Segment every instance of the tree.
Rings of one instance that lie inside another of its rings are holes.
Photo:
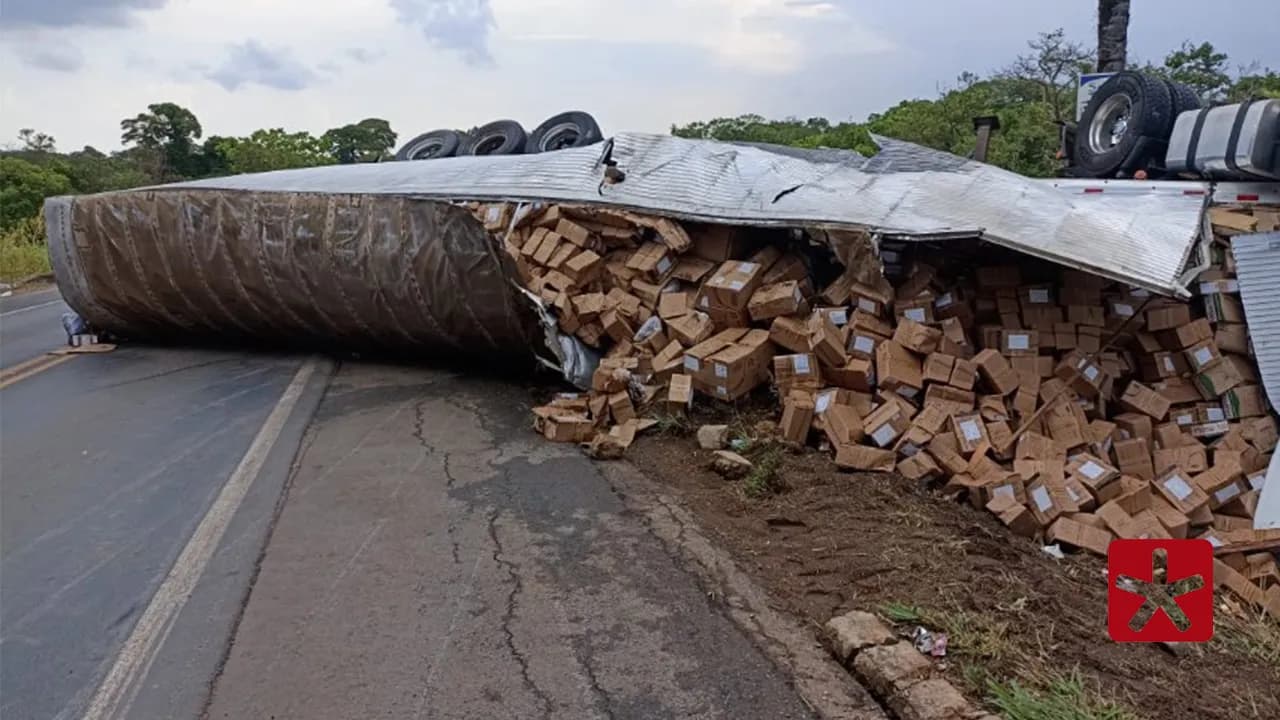
[[[71,184],[65,176],[49,168],[43,167],[16,157],[0,157],[0,230],[7,230],[39,213],[46,197],[71,193]]]
[[[390,150],[394,147],[397,136],[386,120],[375,118],[367,118],[357,123],[345,125],[328,131],[322,136],[321,140],[332,158],[338,163],[347,164],[359,162],[371,162],[388,159],[392,156]]]
[[[125,145],[133,144],[144,150],[150,151],[151,161],[158,165],[153,170],[153,176],[159,181],[199,176],[201,163],[195,142],[202,136],[203,131],[197,118],[191,111],[174,103],[166,102],[148,105],[148,112],[121,121],[122,141]]]
[[[1020,56],[998,76],[1005,79],[1025,81],[1039,87],[1041,99],[1049,104],[1053,121],[1063,121],[1069,119],[1074,112],[1078,73],[1087,72],[1092,53],[1081,45],[1067,40],[1063,29],[1059,28],[1047,33],[1040,33],[1037,39],[1028,43],[1031,53]]]
[[[1228,69],[1228,54],[1217,52],[1212,43],[1206,42],[1196,45],[1185,41],[1180,48],[1172,52],[1165,58],[1161,74],[1174,81],[1187,85],[1193,89],[1207,102],[1215,102],[1224,98],[1232,83]]]
[[[306,132],[287,133],[283,128],[256,131],[246,138],[220,138],[216,148],[226,161],[228,171],[235,173],[246,173],[331,164],[335,160],[329,155],[326,143]]]
[[[1117,72],[1125,69],[1127,60],[1127,36],[1130,17],[1130,0],[1099,0],[1098,5],[1097,36],[1097,72]]]
[[[48,153],[52,153],[56,152],[56,143],[54,137],[42,132],[38,132],[31,128],[23,128],[18,131],[18,137],[22,144],[24,150],[35,152]]]
[[[1280,98],[1280,74],[1267,68],[1259,71],[1256,67],[1241,69],[1241,74],[1232,84],[1226,93],[1228,102],[1239,102],[1249,99]]]

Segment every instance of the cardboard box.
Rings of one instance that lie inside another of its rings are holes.
[[[924,405],[933,406],[948,414],[972,412],[975,407],[976,397],[974,393],[949,386],[931,385],[925,391]]]
[[[1191,480],[1190,476],[1182,468],[1175,467],[1160,474],[1152,485],[1153,489],[1162,497],[1179,511],[1186,515],[1190,516],[1197,510],[1208,506],[1209,498],[1207,494]]]
[[[588,247],[591,241],[590,232],[587,228],[566,218],[561,218],[555,226],[555,233],[572,243],[580,247]]]
[[[1167,305],[1150,308],[1146,312],[1146,326],[1148,330],[1154,332],[1176,328],[1190,323],[1192,319],[1189,305],[1182,303],[1172,303]]]
[[[1060,517],[1047,529],[1045,537],[1048,542],[1054,542],[1071,547],[1090,551],[1101,556],[1106,556],[1108,548],[1113,536],[1110,532],[1083,523],[1069,517]]]
[[[1214,323],[1243,323],[1247,320],[1241,299],[1237,295],[1223,294],[1213,294],[1202,297],[1207,321]]]
[[[783,405],[783,411],[780,423],[780,428],[783,438],[788,441],[801,444],[805,444],[813,419],[815,407],[812,397],[808,393],[792,391],[786,398]]]
[[[927,451],[920,451],[905,458],[898,462],[897,469],[900,474],[908,479],[920,482],[929,482],[941,476],[943,472],[940,466]]]
[[[773,284],[792,280],[805,282],[809,276],[809,271],[802,257],[793,253],[787,253],[769,267],[765,272],[763,279],[763,284]]]
[[[822,377],[817,359],[813,355],[807,354],[781,355],[774,356],[772,363],[774,380],[779,392],[779,396],[784,398],[788,396],[792,390],[799,389],[811,391],[816,391],[822,387]]]
[[[685,292],[665,291],[660,293],[657,306],[659,317],[665,320],[669,320],[686,315],[694,311],[695,293],[686,291]]]
[[[859,283],[854,282],[849,285],[847,296],[849,303],[865,313],[878,317],[886,314],[888,306],[892,300],[891,295],[876,288]],[[843,300],[835,300],[830,304],[845,304]]]
[[[1060,452],[1067,452],[1088,442],[1085,432],[1086,428],[1079,422],[1074,411],[1067,402],[1057,402],[1043,414],[1043,420],[1048,436],[1054,441]]]
[[[1006,356],[1035,356],[1039,354],[1040,336],[1036,330],[1006,329],[1001,331],[1000,344],[1000,352]]]
[[[673,412],[680,410],[686,411],[691,408],[693,399],[692,379],[690,375],[674,374],[669,379],[666,401],[668,411]]]
[[[1094,455],[1087,453],[1080,453],[1072,457],[1072,461],[1067,465],[1066,472],[1071,475],[1078,477],[1083,484],[1095,495],[1105,486],[1119,479],[1122,473],[1106,461]]]
[[[840,306],[836,307],[824,306],[814,308],[813,312],[822,314],[836,326],[842,328],[849,323],[851,314],[848,307]]]
[[[1183,350],[1196,344],[1213,338],[1214,332],[1208,320],[1202,318],[1193,321],[1189,320],[1162,331],[1157,334],[1160,343],[1167,350],[1174,351]],[[1177,307],[1187,308],[1186,304]]]
[[[1140,438],[1146,440],[1150,444],[1153,438],[1153,423],[1150,417],[1141,413],[1121,413],[1113,417],[1120,439]]]
[[[742,310],[746,308],[751,297],[761,284],[763,271],[759,264],[743,261],[731,260],[722,264],[715,273],[703,286],[703,296],[708,299],[710,305]]]
[[[1159,393],[1138,381],[1134,380],[1130,382],[1119,399],[1120,405],[1134,412],[1139,412],[1147,415],[1158,421],[1163,419],[1168,415],[1170,407],[1169,401]]]
[[[847,405],[835,404],[826,408],[823,414],[824,421],[823,429],[832,446],[837,448],[845,445],[858,444],[866,437],[862,419],[856,408]]]
[[[807,305],[797,281],[792,280],[771,285],[765,285],[756,290],[748,303],[748,310],[753,321],[764,321],[780,316],[806,312]]]
[[[679,280],[697,286],[709,274],[716,269],[717,264],[701,258],[690,255],[685,255],[678,258],[675,265],[670,274],[670,279]]]
[[[673,318],[667,321],[667,329],[672,336],[685,346],[692,347],[710,338],[713,332],[713,324],[710,318],[704,313],[695,311],[678,317]]]
[[[821,364],[831,368],[841,368],[849,361],[844,348],[844,338],[840,330],[826,317],[819,315],[814,315],[809,319],[807,328],[809,336],[808,348],[818,359]]]
[[[926,355],[935,351],[942,337],[942,331],[905,317],[899,323],[892,338],[895,342],[911,351]]]
[[[1083,397],[1091,399],[1097,397],[1108,381],[1110,377],[1097,362],[1078,352],[1067,353],[1055,369],[1055,376],[1068,384],[1070,388]]]
[[[1139,355],[1138,360],[1139,371],[1143,379],[1149,382],[1159,381],[1168,378],[1174,378],[1189,371],[1185,356],[1163,351],[1150,354]]]
[[[929,296],[924,298],[898,301],[894,306],[899,322],[910,321],[918,323],[931,323],[935,321],[933,313],[933,298]]]
[[[924,381],[946,384],[950,382],[954,369],[956,358],[947,354],[934,352],[928,355],[923,366],[922,376]]]
[[[1157,520],[1170,536],[1174,538],[1183,539],[1187,537],[1190,526],[1190,519],[1161,496],[1156,494],[1152,499],[1150,510]]]
[[[971,453],[984,444],[990,445],[990,438],[984,422],[978,413],[952,415],[952,428],[962,455]]]
[[[843,367],[825,367],[824,376],[830,383],[839,387],[860,392],[871,392],[875,386],[875,371],[871,361],[860,358],[850,358]]]
[[[922,362],[918,357],[899,344],[893,341],[884,341],[876,349],[876,368],[880,387],[895,391],[905,390],[909,394],[904,396],[912,397],[924,387]]]
[[[1046,527],[1053,523],[1063,512],[1060,498],[1055,496],[1043,478],[1038,478],[1027,485],[1026,489],[1028,498],[1027,506],[1039,527]]]
[[[876,445],[882,448],[889,447],[910,425],[910,419],[895,402],[887,402],[877,408],[862,420],[865,432]]]
[[[777,317],[771,324],[769,333],[771,342],[794,353],[809,353],[809,336],[807,323],[801,319],[793,317]]]
[[[1082,325],[1098,327],[1104,327],[1106,323],[1105,308],[1093,304],[1088,305],[1067,305],[1067,322],[1073,325]]]
[[[1156,472],[1147,440],[1140,438],[1116,441],[1112,448],[1119,471],[1124,474],[1141,478],[1148,481],[1154,480]]]
[[[1215,364],[1223,361],[1223,356],[1213,340],[1209,339],[1199,342],[1183,351],[1192,371],[1201,372],[1211,367]]]
[[[708,224],[704,225],[684,224],[692,243],[690,252],[697,257],[717,263],[722,263],[732,258],[746,254],[749,243],[743,228],[728,225]]]
[[[1223,323],[1216,326],[1213,339],[1221,351],[1243,355],[1249,355],[1251,351],[1248,326],[1244,323],[1239,324]]]
[[[603,269],[603,260],[601,256],[590,250],[585,250],[572,255],[564,262],[561,271],[578,285],[585,285],[598,277]]]
[[[835,458],[835,463],[841,470],[850,470],[891,472],[895,469],[897,457],[894,451],[860,445],[844,445],[838,447]]]
[[[978,366],[980,374],[987,386],[995,392],[1002,395],[1009,395],[1017,389],[1019,382],[1019,377],[1005,357],[993,349],[987,349],[980,352],[974,357],[973,362]]]
[[[978,370],[977,364],[970,360],[960,358],[956,358],[951,377],[948,384],[956,388],[967,391],[972,391],[977,380]]]
[[[1220,397],[1230,390],[1245,382],[1235,362],[1231,362],[1231,358],[1227,358],[1194,376],[1195,384],[1204,399],[1209,400],[1215,399]]]

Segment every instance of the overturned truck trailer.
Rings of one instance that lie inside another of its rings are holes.
[[[1103,194],[1026,178],[983,164],[881,137],[882,152],[869,159],[847,151],[811,151],[688,140],[656,135],[624,134],[598,145],[544,154],[311,168],[213,179],[99,195],[50,199],[45,210],[54,275],[68,303],[92,325],[130,338],[212,336],[427,352],[522,353],[545,346],[529,302],[511,281],[512,265],[463,202],[500,200],[533,205],[548,202],[607,208],[696,222],[861,232],[874,242],[977,238],[1166,295],[1183,295],[1206,250],[1198,245],[1206,200],[1203,183],[1135,184]],[[563,343],[551,352],[564,362]]]

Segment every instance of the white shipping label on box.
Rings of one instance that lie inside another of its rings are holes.
[[[848,320],[847,310],[843,308],[840,309],[828,311],[828,317],[834,325],[841,326],[847,324]],[[797,288],[797,300],[801,299],[799,294],[799,290]]]
[[[910,308],[904,311],[904,316],[914,321],[922,323],[926,321],[926,314],[923,308]]]
[[[1044,288],[1033,288],[1029,290],[1028,296],[1031,303],[1050,303],[1049,290]]]
[[[1069,496],[1074,503],[1080,503],[1084,499],[1073,486],[1066,486],[1066,490]]]
[[[1197,366],[1197,368],[1202,368],[1213,359],[1213,353],[1208,347],[1197,349],[1194,354],[1194,358]]]
[[[1206,540],[1210,543],[1212,547],[1216,548],[1223,547],[1224,545],[1223,541],[1219,538],[1213,535],[1206,535],[1201,538]]]
[[[1167,355],[1162,358],[1164,366],[1166,372],[1177,372],[1173,361],[1170,356]]]
[[[871,300],[864,298],[858,298],[858,307],[862,310],[871,313],[876,313],[878,310],[877,303]]]
[[[745,274],[748,274],[754,271],[757,267],[756,263],[746,262],[740,262],[737,268],[737,272]]]
[[[1090,365],[1083,369],[1084,376],[1091,382],[1096,380],[1100,371],[1096,366]]]
[[[895,430],[891,424],[885,424],[871,433],[872,438],[880,447],[884,447],[891,443],[895,438],[897,434]]]
[[[944,308],[953,304],[953,299],[952,294],[949,292],[939,296],[935,302],[935,308]]]
[[[700,370],[700,363],[697,358],[690,356],[686,356],[684,359],[684,367],[689,370],[696,372]]]
[[[1042,512],[1046,512],[1053,507],[1053,502],[1046,488],[1041,486],[1033,489],[1031,493],[1032,498],[1038,510]]]
[[[871,353],[874,351],[875,343],[871,337],[859,335],[854,337],[852,349],[858,352],[865,353]]]
[[[1163,481],[1162,485],[1180,501],[1184,500],[1192,494],[1192,489],[1185,479],[1178,475],[1173,475]]]
[[[793,371],[797,374],[810,374],[810,365],[808,355],[795,355],[793,358]]]
[[[1121,303],[1114,303],[1112,307],[1114,315],[1121,317],[1129,317],[1134,315],[1134,309],[1132,305]]]
[[[820,394],[819,394],[815,402],[815,414],[822,414],[828,409],[835,394],[835,391],[826,391]]]
[[[491,206],[487,209],[486,216],[486,223],[491,224],[496,223],[501,217],[501,206]]]
[[[716,386],[716,392],[717,396],[724,397],[728,397],[728,389],[724,386]]]
[[[731,290],[736,291],[741,290],[745,285],[744,281],[736,280],[729,283],[729,287]]]
[[[1206,413],[1209,422],[1214,423],[1223,421],[1226,419],[1224,411],[1219,407],[1211,407],[1206,409]]]
[[[720,363],[716,363],[714,367],[715,376],[719,378],[727,378],[729,373],[727,365]]]
[[[897,449],[905,457],[913,457],[919,453],[919,447],[913,443],[903,443],[903,445]]]
[[[704,295],[700,300],[700,306],[704,308],[709,308],[709,301],[708,297]]]
[[[981,430],[976,421],[972,420],[961,421],[960,426],[965,439],[970,442],[980,440],[982,436]]]
[[[1095,480],[1102,476],[1106,471],[1103,467],[1092,461],[1088,460],[1083,463],[1079,469],[1079,471],[1091,480]]]
[[[1008,334],[1008,342],[1007,349],[1012,350],[1028,350],[1030,346],[1029,335],[1025,334]]]
[[[1194,416],[1190,414],[1179,414],[1175,416],[1175,422],[1180,426],[1190,425],[1194,423]]]
[[[1148,290],[1140,288],[1131,288],[1129,294],[1134,297],[1143,298],[1149,297],[1150,293]]]
[[[663,256],[657,264],[656,268],[659,274],[665,274],[672,266],[672,260],[667,256]]]
[[[1240,487],[1234,482],[1214,492],[1214,497],[1218,503],[1225,503],[1236,496],[1240,494]]]
[[[1012,497],[1016,497],[1016,493],[1014,487],[1011,485],[1002,485],[995,488],[992,493],[993,497],[1005,496]]]
[[[1251,490],[1260,490],[1262,489],[1266,479],[1266,471],[1261,471],[1248,477]]]

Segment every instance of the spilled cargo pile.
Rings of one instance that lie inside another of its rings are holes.
[[[1215,208],[1211,266],[1196,281],[1193,302],[1166,299],[1095,276],[968,241],[908,245],[876,258],[869,238],[852,233],[692,224],[615,210],[488,203],[472,208],[512,260],[522,284],[552,311],[560,331],[603,353],[587,393],[564,395],[535,411],[534,427],[552,441],[584,443],[595,456],[619,456],[641,431],[668,414],[686,412],[695,401],[733,403],[771,387],[780,406],[779,437],[830,452],[840,469],[895,472],[995,514],[1014,533],[1100,555],[1113,538],[1205,537],[1217,548],[1217,582],[1280,619],[1280,575],[1273,552],[1280,547],[1280,531],[1254,531],[1252,520],[1278,434],[1252,354],[1231,253],[1232,235],[1277,228],[1280,216],[1273,210]]]

